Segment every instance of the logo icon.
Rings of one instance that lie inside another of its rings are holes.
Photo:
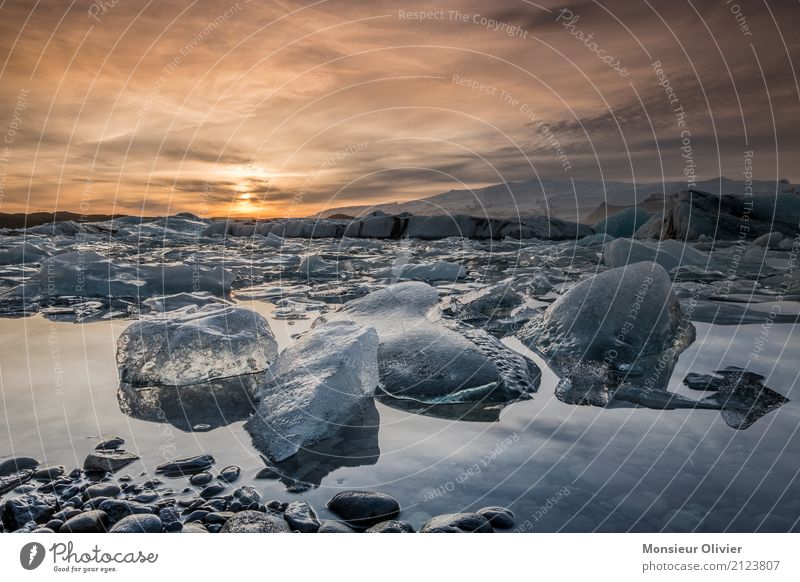
[[[20,552],[20,562],[23,568],[27,570],[33,570],[41,565],[45,557],[45,548],[41,543],[35,542],[30,542],[23,546]]]

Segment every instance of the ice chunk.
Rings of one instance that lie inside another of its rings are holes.
[[[605,233],[614,238],[623,237],[630,237],[644,224],[653,216],[648,212],[640,208],[634,207],[629,207],[597,223],[593,228],[596,233]]]
[[[299,451],[329,437],[340,429],[342,425],[369,402],[379,381],[377,360],[378,336],[374,328],[364,328],[349,322],[333,322],[316,327],[299,338],[297,343],[283,351],[269,371],[267,384],[260,392],[260,402],[254,415],[245,425],[256,446],[272,461],[282,461],[294,455]]]
[[[0,265],[5,265],[20,264],[25,265],[33,263],[38,263],[50,254],[43,244],[39,244],[25,240],[18,243],[9,245],[4,249],[0,250]]]
[[[235,276],[221,267],[211,268],[203,265],[169,264],[148,264],[140,265],[117,262],[92,251],[72,251],[52,256],[44,260],[38,272],[10,293],[27,297],[49,300],[64,296],[134,298],[189,292],[204,291],[217,296],[226,296]]]
[[[337,262],[326,260],[318,255],[312,255],[304,256],[297,269],[297,273],[310,279],[337,277],[342,269]]]
[[[537,389],[540,373],[535,364],[508,348],[486,332],[457,322],[446,323],[440,317],[438,309],[438,292],[432,287],[422,282],[407,282],[392,285],[347,303],[342,311],[332,315],[331,319],[342,319],[376,327],[380,340],[379,360],[382,390],[396,397],[410,398],[424,402],[507,401],[523,397]]]
[[[227,304],[225,301],[207,293],[183,293],[152,297],[141,302],[152,311],[163,312],[184,308],[189,306],[216,305],[222,305]]]
[[[668,271],[680,266],[691,266],[705,268],[709,270],[717,269],[716,263],[705,253],[679,241],[673,240],[666,240],[656,243],[643,242],[624,238],[620,238],[605,246],[603,252],[603,258],[606,265],[611,268],[621,267],[642,261],[654,261]]]
[[[535,318],[520,331],[519,338],[528,346],[552,358],[565,357],[603,361],[613,364],[631,363],[641,356],[659,354],[671,345],[677,332],[684,332],[692,326],[683,319],[678,299],[671,291],[671,282],[664,268],[652,262],[641,262],[600,273],[580,282],[559,298],[539,317]]]
[[[284,239],[281,237],[269,232],[265,238],[263,242],[266,246],[277,248],[281,248],[284,244]]]
[[[400,280],[429,281],[454,280],[463,278],[467,275],[465,269],[460,265],[456,263],[445,261],[440,261],[432,263],[426,263],[414,264],[410,263],[400,264],[387,268],[378,270],[374,273],[374,277]]]
[[[229,306],[206,305],[198,308],[191,307],[169,312],[154,318],[137,321],[123,331],[118,341],[116,358],[121,381],[132,386],[188,385],[215,379],[254,373],[265,370],[277,355],[277,343],[265,318],[252,311]]]

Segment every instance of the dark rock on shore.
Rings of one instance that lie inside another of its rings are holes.
[[[44,482],[49,482],[65,474],[65,469],[63,465],[57,465],[59,466],[38,467],[33,475],[33,480]]]
[[[0,495],[12,490],[19,486],[24,484],[31,480],[31,479],[34,474],[34,469],[23,469],[18,472],[8,475],[0,477]]]
[[[34,492],[23,495],[7,500],[3,508],[2,520],[6,528],[11,531],[17,530],[29,522],[45,522],[50,519],[58,508],[58,499],[53,494],[39,493]]]
[[[210,473],[205,471],[192,475],[189,480],[192,485],[199,486],[205,486],[213,480],[213,475]]]
[[[37,460],[30,457],[16,457],[5,460],[0,465],[0,477],[4,477],[27,469],[35,469],[41,463]]]
[[[168,477],[174,477],[187,476],[206,471],[215,463],[214,457],[209,454],[180,459],[156,466],[156,472],[164,475]]]
[[[219,483],[213,483],[204,487],[202,491],[200,492],[200,496],[207,499],[220,495],[226,488],[225,484]]]
[[[110,523],[115,523],[123,519],[128,516],[136,514],[144,514],[153,513],[149,507],[131,500],[111,499],[105,499],[99,504],[98,508],[106,513],[109,519]]]
[[[514,523],[514,514],[508,508],[493,506],[478,509],[477,513],[485,517],[494,528],[503,529],[509,529],[513,527]]]
[[[87,499],[90,499],[103,497],[108,498],[115,497],[121,493],[121,490],[119,486],[113,483],[99,483],[87,487],[85,493]]]
[[[305,501],[295,501],[288,505],[284,513],[284,517],[292,530],[304,533],[314,533],[318,531],[320,523],[313,509]]]
[[[287,533],[291,532],[288,524],[280,514],[269,512],[262,512],[249,510],[245,510],[236,514],[227,521],[220,531],[223,533]]]
[[[162,526],[161,520],[158,516],[151,514],[139,514],[128,516],[116,523],[110,530],[111,533],[157,533],[161,532]]]
[[[95,451],[89,454],[85,459],[83,469],[88,473],[96,473],[115,472],[129,465],[140,458],[136,455],[127,451],[117,450],[110,450],[108,451]]]
[[[431,519],[421,528],[420,533],[492,533],[493,529],[487,518],[482,515],[475,513],[456,513],[454,514],[446,514],[435,517]]]
[[[101,533],[107,531],[107,526],[109,522],[107,514],[101,510],[91,510],[82,513],[66,521],[59,529],[59,533]]]
[[[338,521],[332,520],[323,520],[320,524],[320,526],[316,533],[356,533],[356,530],[355,530],[346,524]]]
[[[219,478],[223,481],[227,483],[232,483],[236,481],[239,477],[241,473],[241,468],[235,465],[231,465],[224,468],[220,471]]]
[[[400,505],[394,498],[382,493],[366,491],[346,491],[336,494],[328,503],[328,508],[353,526],[367,528],[382,522],[396,518],[400,512]]]
[[[405,521],[399,520],[388,520],[375,525],[367,529],[365,533],[414,533],[415,530],[411,524]]]
[[[122,437],[114,436],[108,436],[110,437],[105,437],[95,446],[95,450],[115,450],[124,445],[126,441]]]

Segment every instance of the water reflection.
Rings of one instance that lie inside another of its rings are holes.
[[[309,447],[301,448],[299,452],[286,460],[277,463],[269,462],[263,457],[265,463],[271,471],[265,471],[280,480],[290,492],[299,492],[318,487],[326,476],[342,467],[355,467],[375,465],[380,457],[378,435],[380,416],[374,402],[370,400],[331,436]],[[258,443],[254,440],[254,444],[258,449]]]
[[[265,373],[259,373],[215,380],[186,386],[133,387],[124,383],[120,384],[117,394],[120,410],[130,417],[151,422],[168,423],[183,431],[206,431],[225,426],[235,422],[246,420],[254,410],[256,390],[264,383]]]

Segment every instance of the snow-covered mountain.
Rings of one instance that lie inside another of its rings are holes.
[[[578,222],[593,223],[606,215],[605,207],[615,211],[637,205],[652,211],[660,210],[664,197],[687,189],[687,182],[667,182],[634,184],[620,181],[544,180],[535,179],[521,182],[509,182],[472,190],[454,190],[417,200],[335,208],[320,213],[324,218],[337,215],[358,216],[377,210],[390,214],[405,212],[416,215],[432,215],[454,213],[493,218],[525,217],[547,215]],[[696,183],[696,189],[718,195],[744,193],[747,184],[743,181],[720,177]],[[752,181],[754,194],[794,191],[798,188],[784,181]]]

